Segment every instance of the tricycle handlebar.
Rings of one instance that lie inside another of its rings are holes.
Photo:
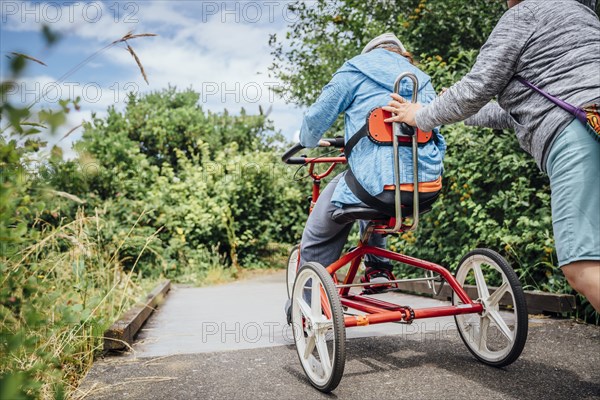
[[[297,143],[284,153],[282,157],[282,161],[287,164],[305,164],[307,159],[304,157],[292,157],[301,150],[306,148],[299,143]],[[331,147],[340,148],[344,146],[344,137],[338,137],[336,138],[326,138],[321,140],[329,142]]]

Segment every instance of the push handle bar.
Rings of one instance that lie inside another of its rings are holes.
[[[394,227],[390,229],[385,229],[383,233],[392,233],[397,232],[404,228],[406,230],[416,230],[419,220],[419,203],[418,180],[418,141],[415,129],[403,123],[393,122],[393,142],[395,185],[395,209],[396,213],[395,218],[396,223]],[[407,227],[402,225],[401,194],[401,186],[400,182],[401,170],[398,148],[398,136],[412,136],[413,185],[413,224]],[[417,77],[412,73],[406,72],[399,75],[396,80],[394,86],[394,92],[400,94],[400,84],[403,79],[408,78],[412,81],[413,87],[411,103],[417,103],[417,98],[419,85]]]
[[[287,164],[306,164],[306,157],[292,157],[304,148],[306,148],[299,143],[297,143],[289,149],[284,153],[282,157],[282,161]],[[339,148],[344,147],[344,137],[338,137],[334,138],[328,138],[320,139],[330,143],[330,147]]]

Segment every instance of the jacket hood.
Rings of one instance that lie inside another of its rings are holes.
[[[399,74],[406,72],[411,72],[415,74],[418,80],[420,92],[430,81],[429,76],[410,63],[406,58],[400,55],[384,49],[376,49],[367,53],[359,55],[347,61],[336,73],[351,72],[359,72],[388,91],[393,92],[394,88],[394,83]],[[408,79],[404,79],[401,84],[401,95],[409,95],[412,91],[412,82]]]

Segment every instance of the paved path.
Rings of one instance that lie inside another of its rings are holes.
[[[167,297],[168,301],[153,316],[139,334],[137,343],[134,345],[135,357],[150,357],[177,354],[189,354],[228,350],[235,350],[293,344],[293,334],[285,319],[284,306],[287,299],[284,273],[281,272],[230,284],[203,288],[175,288]],[[397,334],[419,334],[429,331],[444,331],[455,330],[453,316],[434,319],[416,321],[413,325],[390,324],[376,325],[347,330],[348,338]],[[387,293],[376,297],[383,298],[399,304],[409,304],[419,307],[439,306],[446,303],[438,300],[395,293]]]
[[[432,399],[436,398],[451,399],[600,399],[600,330],[596,327],[577,324],[567,320],[531,319],[529,340],[521,358],[511,366],[501,369],[488,368],[474,359],[460,340],[451,317],[416,321],[413,325],[387,324],[348,329],[347,357],[345,373],[340,385],[331,396],[322,395],[309,385],[300,366],[284,316],[283,305],[287,297],[282,273],[230,284],[205,288],[174,288],[166,302],[151,318],[141,332],[132,353],[98,360],[81,386],[77,397],[89,399],[200,399],[216,398],[231,399],[313,398],[330,397],[365,399]],[[398,294],[384,294],[402,303],[420,307],[444,304],[437,300]]]

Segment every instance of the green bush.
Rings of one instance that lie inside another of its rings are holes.
[[[103,332],[124,308],[136,300],[147,286],[140,285],[135,276],[124,274],[119,261],[103,239],[104,222],[96,215],[85,215],[76,205],[81,201],[68,193],[56,191],[44,178],[40,171],[31,168],[31,162],[40,146],[31,140],[19,147],[16,139],[7,140],[4,136],[0,136],[0,292],[0,398],[51,398],[61,399],[72,391],[78,380],[90,364],[96,351],[101,345]],[[66,203],[73,212],[72,218],[64,219],[59,213]]]
[[[294,242],[299,236],[304,219],[303,194],[292,178],[293,171],[282,164],[279,157],[281,136],[272,133],[270,123],[264,115],[249,116],[244,111],[239,115],[205,113],[197,103],[199,95],[189,90],[180,92],[170,88],[159,92],[131,98],[123,113],[110,109],[107,117],[86,125],[82,140],[74,145],[80,156],[78,160],[52,163],[45,172],[53,186],[86,199],[86,207],[96,209],[112,228],[104,230],[108,242],[117,245],[129,226],[135,227],[126,244],[119,247],[119,258],[126,268],[131,268],[141,250],[145,249],[140,268],[144,274],[155,276],[162,274],[175,277],[180,269],[196,264],[207,270],[205,254],[216,249],[218,258],[235,267],[260,265],[272,250],[272,242]],[[152,243],[147,243],[146,237],[152,237]],[[72,213],[74,209],[62,211]]]

